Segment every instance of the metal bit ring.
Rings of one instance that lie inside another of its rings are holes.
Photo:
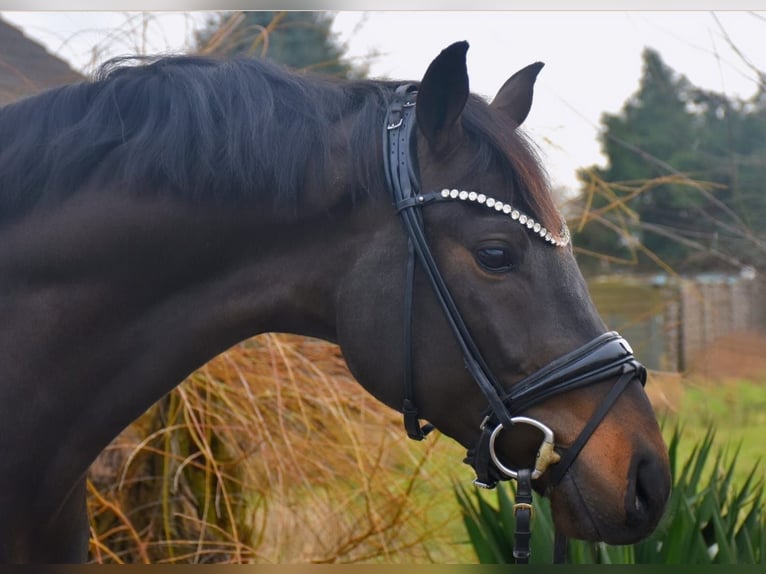
[[[559,461],[560,457],[554,450],[554,433],[549,427],[538,421],[527,417],[520,416],[511,418],[512,424],[527,424],[540,430],[544,436],[543,440],[537,452],[534,470],[531,475],[531,479],[537,479],[545,472],[550,464],[554,464]],[[518,471],[507,467],[500,461],[495,451],[495,442],[497,437],[504,428],[502,424],[498,424],[492,431],[489,442],[489,450],[492,461],[501,472],[513,479],[518,479]]]

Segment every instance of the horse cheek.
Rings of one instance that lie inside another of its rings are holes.
[[[382,261],[371,254],[358,263],[343,283],[338,294],[337,340],[349,369],[358,382],[377,399],[392,408],[400,410],[403,396],[402,380],[403,376],[402,347],[383,343],[387,341],[401,341],[403,328],[401,315],[402,295],[399,289],[401,280],[392,269],[390,273],[381,273],[381,266],[386,267]],[[377,341],[372,346],[369,341]]]

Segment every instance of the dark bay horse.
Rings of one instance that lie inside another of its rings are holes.
[[[66,562],[87,560],[88,528],[83,489],[87,467],[114,436],[192,371],[237,342],[263,332],[291,332],[338,342],[357,381],[382,402],[405,413],[409,435],[422,439],[424,419],[466,447],[481,481],[494,483],[534,464],[542,429],[558,454],[532,475],[534,488],[550,497],[558,531],[577,538],[627,544],[651,533],[662,515],[669,492],[669,467],[665,446],[627,342],[605,329],[590,299],[540,166],[519,128],[530,110],[534,82],[542,64],[533,64],[510,77],[491,103],[469,93],[465,60],[467,44],[460,41],[437,55],[420,82],[336,81],[295,74],[253,59],[219,61],[179,56],[106,65],[93,81],[61,87],[0,109],[0,562]]]

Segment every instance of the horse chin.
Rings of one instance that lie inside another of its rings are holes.
[[[628,490],[620,491],[599,485],[584,487],[585,484],[595,484],[573,468],[560,484],[554,488],[549,488],[546,494],[550,500],[554,523],[558,532],[570,538],[616,545],[632,544],[643,540],[654,531],[663,515],[664,505],[644,508]]]

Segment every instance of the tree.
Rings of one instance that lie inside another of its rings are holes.
[[[197,34],[197,45],[200,52],[215,55],[242,55],[267,58],[298,70],[311,70],[330,75],[353,78],[364,76],[366,72],[365,66],[353,66],[345,57],[345,48],[338,43],[331,29],[334,16],[330,12],[304,11],[248,11],[228,14],[216,18]]]
[[[764,259],[764,243],[759,237],[766,229],[766,200],[761,182],[766,180],[766,99],[761,94],[748,103],[730,99],[724,95],[699,89],[664,63],[656,51],[647,48],[643,54],[643,72],[638,91],[625,104],[618,114],[605,114],[602,118],[603,129],[601,141],[608,163],[606,168],[591,167],[580,171],[579,178],[583,185],[580,203],[582,214],[576,230],[576,242],[581,248],[581,263],[587,268],[593,266],[593,260],[582,256],[598,254],[610,261],[629,262],[641,269],[659,266],[679,270],[716,268],[754,264]]]

